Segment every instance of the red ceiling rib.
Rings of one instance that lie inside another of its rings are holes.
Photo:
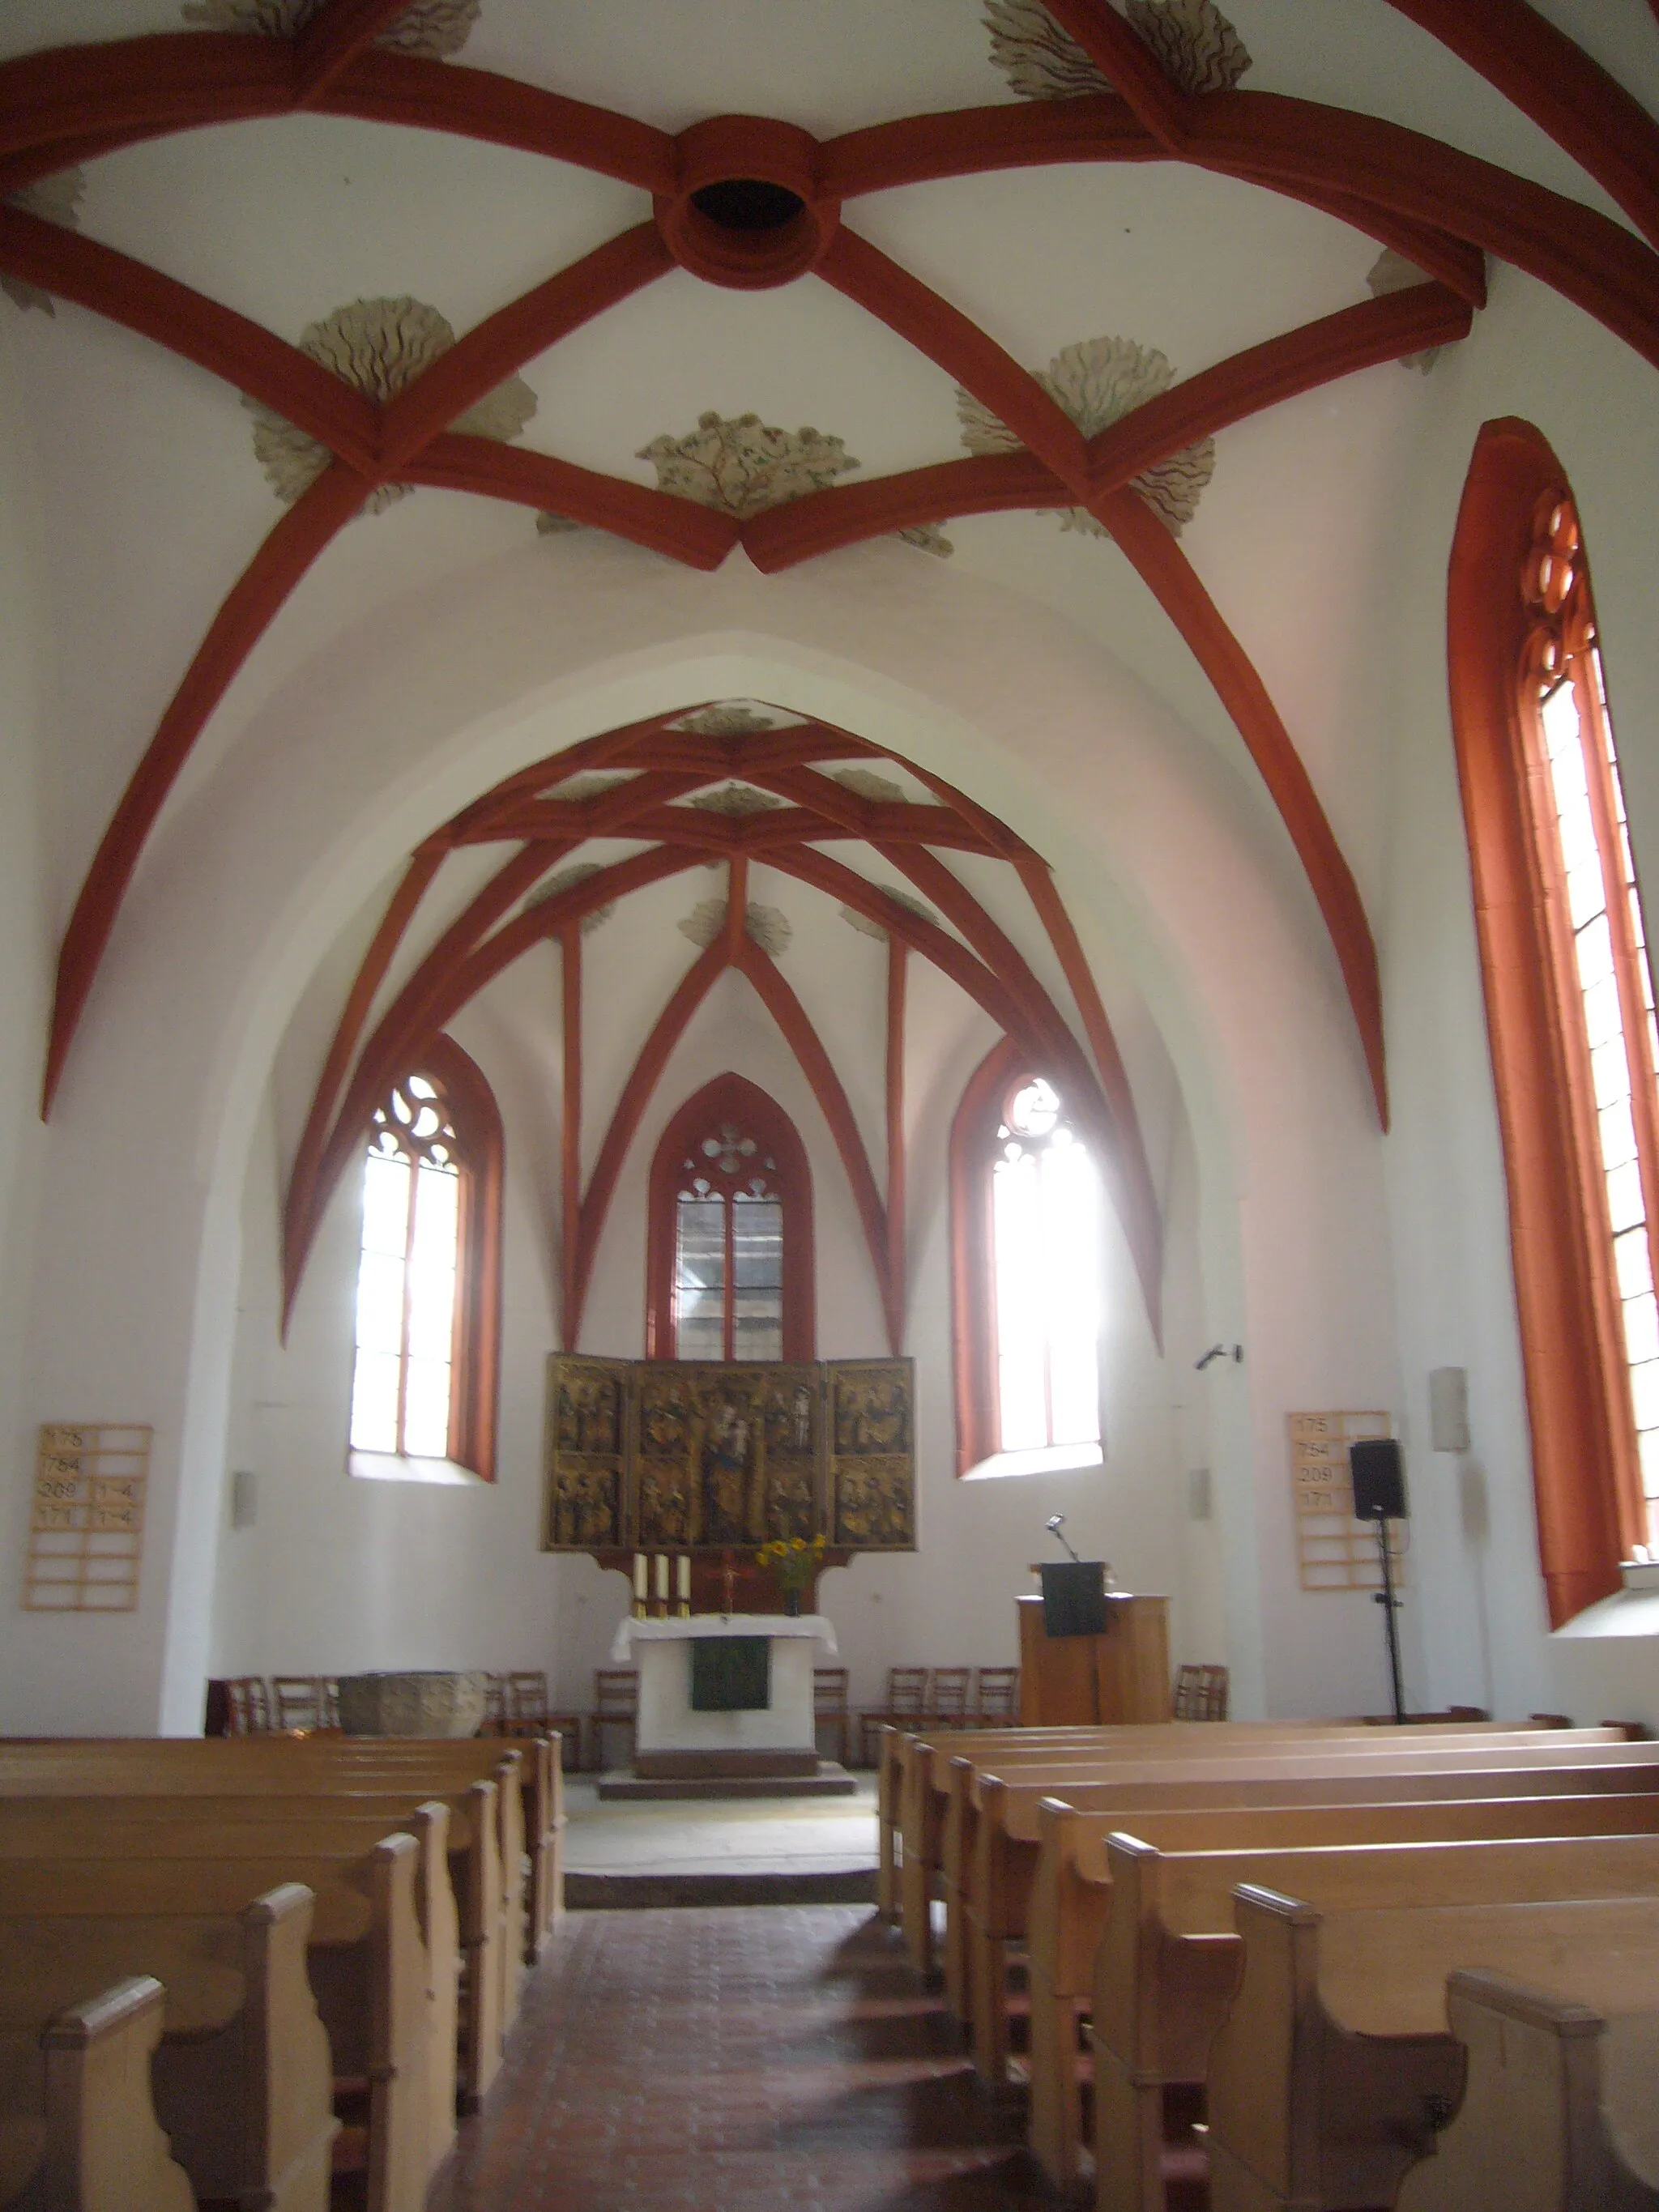
[[[1346,308],[1224,361],[1140,406],[1087,443],[1089,481],[1095,494],[1124,486],[1154,464],[1254,413],[1352,373],[1468,336],[1474,311],[1437,283],[1425,283]],[[968,514],[1072,504],[1073,494],[1034,454],[1023,452],[948,462],[854,484],[838,484],[749,519],[742,539],[750,558],[767,574],[875,535]]]
[[[601,474],[548,455],[472,435],[446,432],[434,439],[420,457],[398,468],[398,481],[470,492],[558,513],[576,522],[603,530],[701,570],[714,570],[741,540],[741,526],[730,514],[639,484]]]
[[[746,819],[662,804],[665,790],[682,790],[732,775],[799,802],[746,820],[757,827],[793,816],[792,842],[769,852],[770,863],[879,923],[889,933],[889,1127],[896,1081],[902,1123],[902,990],[895,1010],[892,976],[906,950],[920,950],[1065,1083],[1111,1156],[1109,1172],[1158,1330],[1162,1258],[1157,1203],[1116,1045],[1079,951],[1066,966],[1103,1081],[1022,956],[958,879],[916,848],[878,852],[914,875],[971,939],[975,951],[850,868],[802,842],[826,828],[838,838],[872,841],[896,814],[933,817],[934,840],[1042,867],[1021,841],[939,779],[924,777],[941,803],[924,807],[874,800],[800,766],[800,757],[885,757],[868,742],[823,725],[721,738],[677,738],[697,766],[678,776],[649,766],[665,744],[662,717],[583,744],[508,779],[428,839],[392,899],[350,993],[327,1058],[291,1177],[285,1217],[285,1312],[326,1204],[383,1091],[469,999],[533,944],[557,937],[568,959],[583,914],[697,860],[710,824],[743,828]],[[574,1347],[599,1237],[624,1158],[668,1055],[717,973],[730,965],[747,975],[801,1064],[846,1166],[895,1346],[903,1322],[902,1164],[889,1147],[890,1195],[884,1202],[838,1075],[787,981],[746,934],[749,858],[739,849],[729,860],[726,926],[671,996],[623,1089],[585,1196],[570,1200],[573,1158],[567,1136],[562,1169],[572,1229],[561,1267],[566,1348]],[[405,982],[360,1053],[365,1017],[430,878],[429,858],[509,827],[528,796],[599,762],[641,771],[594,799],[562,804],[562,836],[522,848],[447,926]],[[660,836],[657,848],[612,866],[497,928],[507,910],[579,842],[614,836]],[[580,1039],[572,1049],[567,1000],[567,1066],[580,1093]],[[567,1127],[580,1121],[567,1084]]]
[[[851,1187],[878,1289],[891,1352],[896,1357],[902,1344],[902,1291],[890,1279],[886,1212],[845,1090],[799,998],[770,957],[745,938],[732,961],[757,991],[802,1068],[828,1125]]]
[[[1566,151],[1601,186],[1653,244],[1659,246],[1659,125],[1633,97],[1573,40],[1522,0],[1485,0],[1476,8],[1462,0],[1390,0],[1391,6],[1473,67]]]
[[[44,1084],[43,1113],[49,1112],[68,1050],[143,844],[200,730],[277,610],[332,537],[357,513],[368,486],[337,459],[281,519],[224,602],[112,815],[83,884],[61,947]]]
[[[705,949],[677,986],[650,1032],[629,1075],[608,1127],[580,1207],[579,1257],[571,1310],[564,1318],[564,1350],[575,1349],[603,1229],[626,1154],[663,1069],[694,1013],[729,962],[725,941],[721,938]]]
[[[890,1338],[895,1353],[902,1349],[908,1280],[905,1113],[905,1050],[908,952],[902,939],[889,936],[886,1003],[884,1127],[886,1169],[884,1209],[887,1234],[887,1276],[897,1308],[897,1325]]]
[[[270,405],[367,477],[377,471],[380,410],[319,364],[247,318],[108,246],[17,208],[0,204],[0,263],[7,272],[104,316],[155,342]]]
[[[1377,118],[1262,94],[1188,96],[1173,87],[1125,22],[1103,0],[1054,0],[1053,9],[1126,95],[909,118],[836,140],[815,154],[826,194],[874,189],[920,177],[1038,161],[1182,159],[1295,195],[1386,238],[1473,302],[1481,297],[1478,247],[1496,252],[1544,279],[1659,362],[1659,260],[1614,223],[1499,169]],[[665,197],[674,191],[678,144],[647,125],[503,77],[369,47],[389,11],[376,0],[334,0],[294,42],[216,33],[165,34],[21,57],[0,66],[0,155],[7,184],[143,136],[286,112],[307,100],[334,112],[448,130],[577,162]],[[444,413],[666,265],[647,225],[554,278],[475,331],[380,421],[400,477],[547,505],[698,564],[714,566],[738,534],[729,518],[606,479],[544,457],[446,433],[420,441]],[[0,234],[34,280],[118,318],[269,398],[372,482],[362,405],[267,332],[106,249],[21,216]],[[1637,210],[1651,214],[1652,125],[1595,66],[1517,0],[1498,0],[1514,38],[1506,42],[1443,0],[1401,0],[1406,12],[1462,53]],[[187,702],[223,693],[210,678],[235,639],[233,670],[286,593],[268,588],[300,532],[280,525],[216,623],[112,823],[72,921],[48,1067],[48,1102],[91,977],[132,862],[131,833],[193,739]],[[971,324],[869,246],[841,234],[825,271],[979,392],[1079,495],[1076,432],[1026,374]],[[1261,687],[1218,617],[1188,642],[1243,696]],[[1364,963],[1338,939],[1358,1011],[1364,998]],[[721,127],[738,149],[745,129],[775,137],[779,125],[728,118]],[[269,605],[250,636],[247,614],[264,594]],[[1165,605],[1190,603],[1165,577]],[[848,508],[846,491],[815,495]],[[776,554],[761,525],[757,550]]]
[[[351,1057],[371,1006],[416,908],[447,854],[445,846],[428,842],[412,855],[360,966],[335,1029],[300,1141],[284,1206],[284,1244],[289,1240],[289,1222],[306,1217],[311,1206],[315,1165],[340,1089],[349,1071]],[[282,1327],[285,1337],[288,1316],[285,1305]]]
[[[965,316],[873,246],[842,225],[817,267],[817,274],[902,337],[992,409],[1027,447],[1067,483],[1087,483],[1087,447],[1082,433],[1032,376]]]
[[[581,1194],[580,1163],[583,1110],[582,1008],[582,944],[580,923],[569,925],[561,933],[562,1042],[560,1320],[562,1347],[568,1352],[577,1349]]]
[[[294,71],[296,100],[303,106],[315,100],[407,6],[407,0],[327,0],[327,4],[298,31],[294,39]]]
[[[1145,48],[1103,0],[1056,0],[1053,11],[1129,93],[1140,119],[1166,153],[1328,207],[1340,195],[1375,233],[1418,258],[1427,240],[1407,244],[1389,228],[1398,220],[1446,231],[1517,263],[1596,315],[1649,358],[1659,360],[1659,278],[1653,257],[1616,223],[1437,141],[1362,114],[1267,94],[1231,93],[1190,99],[1168,84]],[[293,100],[293,66],[285,41],[198,33],[58,50],[0,65],[0,150],[178,127],[282,112]],[[660,134],[634,135],[621,119],[568,102],[550,117],[550,135],[531,126],[522,140],[490,124],[497,106],[514,114],[537,103],[532,88],[453,65],[376,52],[355,60],[327,106],[345,112],[371,112],[349,96],[357,82],[401,87],[404,104],[391,119],[475,133],[617,173],[619,136],[627,139],[629,179],[659,191],[673,179]]]
[[[384,408],[382,414],[382,468],[388,476],[505,380],[571,331],[669,271],[675,265],[654,223],[647,222],[616,237],[477,325]]]
[[[1143,501],[1129,491],[1118,491],[1095,503],[1096,511],[1188,643],[1242,735],[1289,831],[1327,924],[1356,1019],[1382,1126],[1389,1126],[1379,965],[1360,894],[1300,757],[1249,658],[1231,632],[1172,537]]]

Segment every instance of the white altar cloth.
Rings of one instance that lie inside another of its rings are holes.
[[[824,1645],[826,1657],[836,1657],[838,1649],[833,1626],[826,1617],[814,1614],[796,1616],[736,1613],[644,1619],[625,1617],[618,1626],[610,1654],[613,1665],[633,1664],[635,1643],[671,1642],[703,1637],[764,1636],[769,1638],[813,1638]]]
[[[814,1747],[813,1665],[820,1644],[830,1657],[838,1650],[831,1624],[819,1615],[702,1614],[691,1617],[623,1620],[611,1649],[614,1663],[636,1663],[640,1673],[635,1761],[657,1753],[808,1753]],[[708,1712],[693,1711],[690,1703],[690,1644],[700,1638],[764,1636],[770,1644],[770,1703],[765,1709]]]

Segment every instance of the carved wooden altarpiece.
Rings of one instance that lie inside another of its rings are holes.
[[[915,1548],[914,1364],[908,1358],[822,1362],[689,1363],[625,1360],[556,1352],[549,1360],[542,1548],[555,1551],[726,1554],[781,1538],[820,1536],[838,1553]]]

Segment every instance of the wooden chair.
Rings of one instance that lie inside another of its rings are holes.
[[[1018,1724],[1020,1672],[1018,1666],[1000,1666],[978,1668],[975,1706],[977,1723],[991,1727],[1012,1727]]]
[[[862,1711],[860,1716],[860,1763],[868,1767],[872,1763],[871,1740],[873,1730],[882,1724],[920,1723],[927,1710],[929,1672],[926,1666],[894,1666],[888,1669],[886,1698],[883,1707]]]
[[[595,1768],[603,1769],[605,1755],[605,1731],[609,1726],[623,1728],[631,1749],[637,1723],[639,1684],[636,1668],[610,1668],[595,1670],[595,1709],[588,1717]]]
[[[504,1689],[504,1711],[495,1732],[505,1736],[558,1734],[561,1742],[561,1765],[569,1771],[581,1769],[584,1742],[583,1716],[575,1711],[556,1712],[550,1707],[546,1674],[538,1670],[516,1670],[500,1679]]]
[[[952,1666],[934,1669],[927,1704],[927,1720],[929,1726],[961,1727],[967,1720],[973,1669],[966,1666]]]
[[[1227,1719],[1229,1694],[1229,1674],[1227,1668],[1218,1665],[1182,1664],[1177,1670],[1172,1706],[1172,1717],[1176,1721],[1220,1722]]]
[[[276,1729],[282,1732],[301,1730],[313,1733],[323,1725],[326,1698],[325,1678],[273,1676],[270,1681]]]
[[[228,1735],[243,1735],[270,1733],[271,1722],[269,1687],[263,1677],[230,1678],[226,1686],[229,1708]]]
[[[484,1737],[497,1737],[503,1733],[507,1713],[506,1693],[507,1677],[491,1672],[486,1675],[484,1717],[478,1733]]]
[[[848,1705],[849,1670],[845,1668],[818,1668],[814,1669],[814,1711],[815,1735],[819,1725],[828,1723],[836,1729],[841,1765],[846,1765],[849,1758],[851,1716]]]

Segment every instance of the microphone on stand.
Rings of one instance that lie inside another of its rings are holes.
[[[1058,1513],[1049,1518],[1046,1524],[1047,1531],[1060,1542],[1073,1561],[1081,1564],[1079,1557],[1068,1540],[1062,1533],[1066,1516]]]

